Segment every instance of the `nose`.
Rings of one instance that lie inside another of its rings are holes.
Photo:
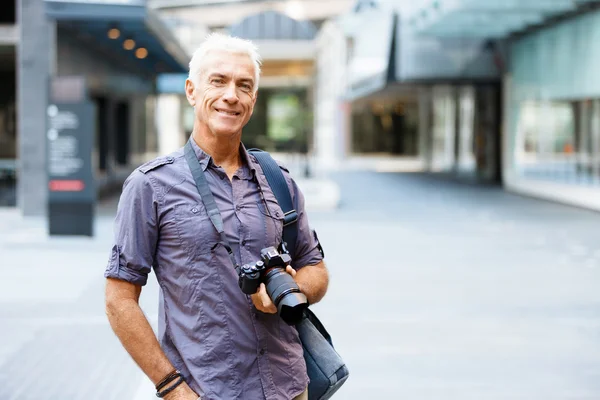
[[[223,95],[223,99],[226,103],[231,104],[236,104],[239,100],[239,98],[237,94],[237,90],[236,83],[232,80],[227,86]]]

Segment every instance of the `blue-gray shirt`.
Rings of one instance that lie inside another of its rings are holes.
[[[309,384],[301,345],[295,328],[287,325],[277,314],[264,314],[256,310],[250,298],[239,289],[237,275],[224,246],[215,246],[219,237],[204,208],[181,148],[171,155],[159,158],[143,165],[131,174],[125,183],[119,203],[115,226],[115,242],[105,276],[145,285],[152,266],[163,294],[160,306],[159,341],[168,358],[183,375],[187,382],[204,400],[261,399],[290,399],[302,393]],[[224,228],[238,263],[242,264],[258,261],[261,248],[278,245],[282,239],[283,214],[255,158],[240,146],[243,164],[230,181],[221,167],[215,166],[211,158],[191,141],[224,221]],[[298,238],[292,264],[295,269],[319,263],[322,257],[309,226],[302,195],[286,169],[282,168],[298,212]]]

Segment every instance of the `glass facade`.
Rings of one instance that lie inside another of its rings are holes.
[[[589,184],[600,185],[600,177],[599,173],[600,165],[599,131],[600,121],[600,100],[559,101],[555,100],[542,102],[528,101],[522,102],[519,108],[519,118],[516,132],[515,155],[515,163],[520,176],[526,178],[548,180],[572,184]]]
[[[15,48],[12,46],[0,46],[0,206],[16,206],[16,178],[17,130],[16,95],[16,73],[14,68],[15,64]]]
[[[13,70],[9,72],[0,72],[0,159],[16,159],[16,113],[15,94],[16,90],[15,81],[15,74]]]
[[[597,73],[597,66],[600,59],[600,50],[594,45],[600,37],[600,12],[593,12],[524,37],[515,43],[511,50],[511,68],[509,114],[511,164],[516,179],[544,181],[572,185],[600,187],[600,77]]]
[[[290,152],[306,153],[312,140],[312,113],[307,88],[260,88],[253,115],[243,130],[243,142],[247,148],[260,148],[267,151]]]
[[[477,85],[452,85],[434,86],[429,89],[430,93],[428,105],[429,111],[421,121],[428,126],[423,131],[430,136],[426,142],[428,169],[434,172],[454,172],[460,177],[492,182],[500,179],[500,115],[499,86],[492,84],[479,84]]]
[[[418,135],[419,113],[417,97],[405,97],[396,99],[385,99],[364,101],[353,104],[352,117],[352,134],[351,151],[356,154],[375,153],[389,155],[416,156],[418,152]]]

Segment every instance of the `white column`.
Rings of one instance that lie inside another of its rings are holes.
[[[593,176],[593,183],[597,185],[600,184],[600,101],[594,100],[592,108],[592,127],[591,125],[592,140],[591,157]]]
[[[181,100],[179,95],[158,95],[156,105],[156,121],[158,141],[158,153],[162,155],[168,154],[178,149],[184,144],[183,139],[184,135],[183,130],[181,108]]]
[[[431,119],[431,101],[429,88],[421,87],[418,92],[418,105],[419,121],[418,125],[419,145],[418,154],[423,164],[425,171],[429,171],[431,167],[432,141],[430,139],[432,134],[431,130],[432,126]]]
[[[502,139],[501,143],[502,147],[501,151],[502,163],[502,178],[504,186],[516,180],[516,167],[515,169],[516,157],[515,155],[516,151],[517,134],[516,124],[512,124],[514,116],[512,112],[514,103],[512,87],[512,80],[511,75],[507,74],[503,76],[502,85],[503,96],[502,113],[502,127],[501,129]]]
[[[17,49],[17,104],[18,134],[17,161],[18,165],[17,186],[17,197],[18,207],[24,216],[42,216],[46,215],[47,201],[46,140],[46,126],[48,99],[48,79],[56,70],[56,23],[46,17],[44,0],[19,0],[17,4],[17,18],[20,40]]]
[[[444,144],[444,161],[443,168],[445,171],[449,171],[453,170],[455,162],[456,119],[456,106],[455,87],[446,87],[447,92],[445,98],[445,105],[444,110],[445,116],[444,137],[445,135]]]

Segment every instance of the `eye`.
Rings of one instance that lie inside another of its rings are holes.
[[[243,83],[242,85],[241,83],[241,87],[245,90],[251,90],[252,88],[252,86],[251,85],[247,83]]]
[[[213,84],[220,85],[218,84],[223,84],[224,82],[224,80],[220,78],[215,78],[211,79],[210,83]]]

